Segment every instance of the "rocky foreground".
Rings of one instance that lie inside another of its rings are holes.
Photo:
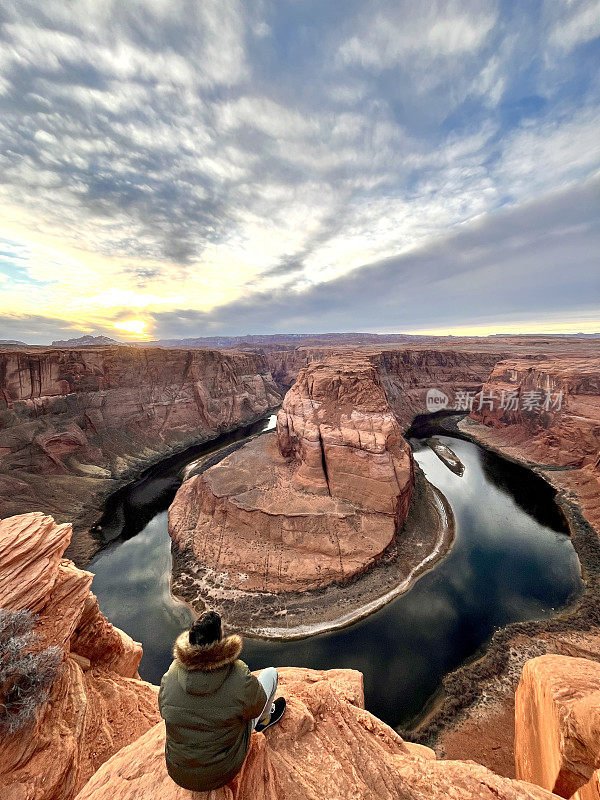
[[[432,750],[408,743],[365,709],[361,674],[352,670],[313,671],[298,668],[281,670],[281,686],[290,706],[281,723],[264,734],[254,734],[243,770],[229,786],[216,792],[191,794],[180,789],[167,777],[163,756],[164,726],[158,720],[156,690],[135,676],[142,649],[103,618],[89,589],[92,576],[61,557],[70,534],[69,526],[59,526],[39,513],[4,519],[0,524],[0,604],[3,609],[29,609],[38,614],[39,647],[58,645],[62,651],[63,670],[52,687],[49,699],[38,707],[35,725],[0,740],[0,785],[10,800],[138,800],[182,800],[193,796],[201,800],[420,800],[451,797],[455,800],[550,800],[561,786],[575,787],[577,800],[597,799],[597,759],[600,731],[596,722],[600,681],[597,664],[577,659],[530,662],[524,674],[517,703],[517,763],[521,777],[540,782],[544,788],[522,780],[509,780],[473,762],[436,760]]]
[[[531,784],[502,778],[474,763],[436,761],[433,752],[421,746],[404,742],[394,731],[364,709],[362,675],[352,670],[332,670],[324,672],[289,668],[281,670],[280,690],[289,700],[283,721],[264,734],[253,734],[250,751],[241,773],[228,786],[210,793],[189,793],[172,784],[164,765],[164,726],[158,725],[133,744],[125,748],[102,767],[77,796],[77,800],[140,800],[150,798],[165,800],[184,800],[191,797],[209,800],[392,800],[464,799],[491,800],[549,800],[556,796]]]
[[[79,563],[85,563],[93,551],[83,531],[100,517],[104,499],[145,466],[191,444],[251,422],[279,405],[282,396],[262,355],[232,351],[141,349],[123,346],[95,348],[10,350],[0,353],[0,507],[4,516],[34,509],[53,514],[59,521],[76,520],[79,531],[70,550]]]
[[[52,518],[36,512],[0,520],[0,609],[5,612],[27,610],[36,616],[34,632],[39,638],[32,644],[35,652],[54,645],[60,649],[61,667],[51,688],[48,700],[37,708],[37,723],[10,735],[0,730],[0,790],[8,800],[70,800],[103,763],[124,746],[134,741],[159,721],[156,687],[140,680],[136,672],[142,656],[142,647],[124,633],[112,626],[100,612],[95,596],[89,591],[93,576],[62,557],[71,537],[71,525],[57,525]],[[7,687],[0,685],[0,700]],[[8,656],[6,651],[0,654],[0,660]]]
[[[225,589],[277,593],[321,588],[335,581],[346,581],[364,571],[389,547],[407,516],[414,483],[413,456],[390,407],[378,374],[368,360],[358,359],[312,365],[302,371],[286,396],[277,418],[277,432],[258,437],[205,472],[183,483],[169,511],[169,532],[176,546],[189,552],[204,568],[208,568]]]

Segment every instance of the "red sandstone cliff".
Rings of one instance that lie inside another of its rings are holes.
[[[162,800],[184,800],[191,797],[203,800],[399,800],[550,800],[555,796],[530,784],[502,778],[474,763],[436,761],[428,748],[406,743],[390,728],[365,710],[361,674],[351,670],[318,671],[299,669],[282,669],[279,689],[288,697],[288,708],[281,722],[263,734],[253,734],[249,754],[241,772],[227,787],[208,793],[189,794],[170,781],[164,765],[164,726],[158,725],[133,744],[125,748],[102,767],[78,795],[77,800],[146,800],[153,797]]]
[[[497,364],[479,395],[473,399],[473,413],[458,426],[468,435],[507,456],[529,464],[563,495],[579,504],[586,518],[600,535],[600,474],[598,460],[600,449],[600,360],[597,356],[597,346],[593,343],[586,358],[555,356],[507,359]],[[575,623],[573,628],[539,633],[533,637],[520,634],[512,637],[507,650],[511,656],[501,676],[495,675],[480,686],[478,700],[462,713],[461,717],[442,732],[436,745],[448,756],[472,757],[505,774],[512,774],[513,704],[514,690],[523,660],[529,654],[563,654],[600,659],[600,636],[597,629],[580,630]]]
[[[466,423],[464,430],[489,445],[509,455],[536,465],[547,480],[576,500],[587,518],[600,534],[600,358],[553,358],[541,360],[510,359],[498,363],[475,401],[471,419],[480,425]]]
[[[62,556],[71,536],[71,525],[58,525],[49,517],[37,512],[0,520],[0,608],[8,612],[26,609],[37,615],[35,630],[39,637],[34,650],[57,645],[62,652],[62,667],[51,689],[49,698],[38,710],[36,724],[10,734],[3,733],[0,742],[0,788],[10,800],[70,800],[102,763],[121,748],[137,739],[159,720],[155,687],[137,679],[137,670],[142,654],[141,646],[110,624],[100,612],[94,595],[90,591],[92,574],[80,570]]]
[[[426,398],[428,389],[437,389],[448,396],[448,408],[452,408],[456,403],[460,407],[458,392],[476,392],[489,376],[494,366],[502,356],[502,351],[463,351],[452,348],[436,350],[427,349],[391,350],[382,351],[374,360],[391,406],[402,427],[408,427],[416,415],[428,413]]]
[[[370,348],[301,347],[291,350],[268,352],[266,356],[274,379],[281,385],[290,387],[302,369],[315,362],[339,361],[359,357],[370,360],[378,371],[389,401],[402,427],[407,428],[416,414],[427,413],[426,394],[428,389],[435,388],[446,392],[452,405],[457,390],[476,392],[487,379],[498,361],[508,355],[510,350],[484,348],[482,342],[477,350],[474,346],[461,348],[453,343],[446,346],[390,347],[380,349]]]
[[[514,338],[482,340],[426,340],[408,347],[311,347],[255,352],[119,347],[68,349],[13,349],[0,352],[0,513],[5,515],[40,509],[60,520],[75,520],[77,529],[91,524],[99,516],[104,499],[137,470],[186,445],[243,424],[267,412],[280,402],[280,392],[273,380],[289,387],[301,369],[314,361],[357,353],[371,360],[378,371],[393,410],[403,429],[409,425],[415,414],[426,412],[425,395],[428,388],[439,388],[453,398],[457,390],[476,391],[489,376],[496,362],[513,352],[539,354],[546,351],[588,354],[591,346],[586,340]],[[83,561],[92,553],[82,549],[76,556]]]
[[[548,800],[555,796],[530,784],[505,779],[474,763],[436,761],[431,750],[405,742],[390,728],[365,710],[361,674],[352,670],[315,671],[298,668],[281,669],[280,689],[288,699],[288,709],[281,723],[264,734],[253,734],[249,755],[239,776],[225,789],[206,794],[191,794],[178,788],[167,776],[164,759],[164,725],[158,721],[156,688],[135,678],[142,648],[104,619],[89,588],[92,577],[61,557],[70,535],[70,525],[56,525],[51,518],[34,513],[0,521],[0,608],[15,611],[26,608],[38,615],[36,649],[56,644],[62,653],[64,669],[52,687],[50,697],[38,710],[34,726],[3,738],[0,743],[0,785],[9,800],[66,800],[77,794],[78,800],[145,800],[150,797],[172,800],[194,797],[202,800],[340,800],[352,797],[368,800],[431,800],[453,797],[457,800]]]
[[[250,422],[280,404],[280,395],[263,356],[233,351],[141,349],[124,347],[73,350],[17,351],[0,353],[0,513],[4,516],[38,508],[62,520],[75,518],[93,522],[105,497],[127,476],[143,466],[189,444]]]
[[[267,352],[266,357],[274,378],[280,386],[290,387],[298,375],[309,364],[346,361],[350,363],[357,357],[368,360],[378,372],[389,403],[402,429],[408,428],[416,415],[428,413],[426,398],[428,389],[437,389],[447,395],[449,409],[454,405],[459,391],[475,394],[489,377],[496,363],[511,351],[486,347],[480,342],[477,350],[474,343],[463,349],[453,343],[444,347],[436,346],[371,348],[300,347],[295,349]]]
[[[313,365],[303,370],[285,399],[277,420],[277,433],[259,437],[202,474],[183,483],[169,511],[169,530],[174,542],[215,575],[224,588],[276,593],[315,588],[353,577],[377,560],[395,537],[408,512],[414,480],[412,454],[386,398],[378,373],[368,359],[346,359]]]
[[[515,706],[515,755],[517,776],[546,788],[565,798],[577,800],[598,800],[600,796],[600,663],[586,659],[547,655],[532,660],[526,663],[517,692]]]
[[[472,384],[481,384],[497,361],[510,356],[536,357],[542,358],[548,355],[586,357],[597,352],[597,340],[564,336],[542,336],[442,337],[407,337],[403,342],[401,337],[376,337],[351,344],[342,338],[323,337],[315,335],[311,341],[299,346],[285,341],[285,337],[276,338],[269,344],[245,344],[244,348],[265,354],[273,376],[277,383],[287,389],[291,386],[300,370],[315,361],[324,361],[331,355],[336,357],[354,353],[367,354],[401,353],[405,369],[413,370],[413,388],[422,385],[429,389],[429,384],[420,384],[420,368],[430,369],[442,367],[442,372],[455,363],[463,373],[454,376]],[[446,372],[451,389],[453,374],[451,370]],[[484,374],[479,371],[487,365],[490,369]],[[435,378],[443,376],[436,371]],[[431,373],[422,377],[431,378]]]

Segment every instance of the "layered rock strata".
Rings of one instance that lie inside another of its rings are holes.
[[[449,700],[439,714],[443,728],[435,748],[449,757],[473,757],[505,775],[513,775],[514,693],[524,661],[536,655],[551,654],[589,657],[600,661],[600,637],[598,626],[600,506],[600,360],[595,349],[586,357],[554,356],[507,359],[497,364],[481,391],[473,400],[473,412],[458,425],[460,430],[483,445],[533,469],[558,490],[557,499],[568,519],[574,543],[582,564],[586,590],[578,605],[555,620],[516,626],[495,636],[490,649],[478,668],[466,667],[444,681],[452,703],[461,707],[461,716],[449,718]],[[465,686],[475,698],[465,708]]]
[[[36,509],[54,515],[58,521],[75,520],[82,526],[99,518],[103,500],[138,469],[190,444],[252,421],[279,405],[282,396],[273,381],[263,355],[233,351],[141,349],[126,347],[93,348],[0,352],[0,509],[3,516]],[[85,561],[86,553],[73,552],[79,561]]]
[[[517,691],[515,705],[515,756],[517,776],[553,791],[562,797],[580,800],[597,800],[600,796],[598,789],[600,784],[600,663],[587,659],[547,655],[526,662]]]
[[[286,389],[291,386],[300,370],[312,362],[325,360],[331,355],[342,357],[350,353],[373,354],[400,354],[406,368],[416,367],[408,377],[418,385],[422,376],[421,365],[427,369],[437,366],[443,368],[452,389],[453,371],[444,369],[453,367],[453,361],[458,361],[459,369],[466,369],[465,379],[472,375],[476,379],[471,382],[481,384],[489,375],[494,364],[505,357],[516,356],[544,358],[549,355],[562,357],[567,356],[586,357],[597,353],[597,339],[562,336],[422,337],[406,337],[405,341],[401,341],[401,337],[392,337],[388,340],[384,337],[350,345],[342,339],[336,340],[315,336],[313,340],[302,345],[286,344],[282,339],[262,344],[244,344],[245,349],[253,349],[266,355],[273,376],[278,383]],[[481,377],[479,369],[491,361],[490,370]],[[438,379],[444,376],[436,373]]]
[[[571,497],[579,504],[587,518],[600,534],[600,358],[555,358],[542,360],[512,359],[503,361],[496,365],[489,379],[484,384],[480,395],[475,398],[471,419],[479,425],[466,423],[464,430],[484,443],[518,460],[531,464],[551,483]]]
[[[0,609],[11,612],[26,609],[36,616],[35,633],[38,637],[33,646],[37,650],[56,645],[62,652],[62,664],[47,701],[38,708],[35,724],[0,737],[0,788],[10,800],[70,800],[103,762],[123,747],[134,741],[158,722],[156,688],[138,679],[137,670],[142,654],[141,646],[124,633],[112,626],[100,612],[95,596],[89,591],[93,576],[62,557],[71,536],[71,525],[57,525],[52,518],[37,512],[0,520]]]
[[[312,365],[301,372],[285,399],[277,420],[277,432],[258,437],[202,474],[185,481],[169,511],[169,532],[178,549],[191,551],[196,559],[215,574],[225,588],[276,593],[312,589],[352,578],[372,565],[393,541],[408,512],[414,481],[413,456],[389,405],[378,372],[368,360],[358,358]]]
[[[275,380],[284,387],[290,387],[301,371],[313,363],[339,362],[359,357],[370,362],[378,372],[388,400],[402,428],[408,428],[415,415],[428,413],[427,402],[427,391],[434,388],[447,395],[449,408],[454,405],[458,392],[475,394],[487,379],[498,361],[509,354],[510,350],[467,348],[463,350],[439,346],[376,349],[365,347],[359,349],[306,347],[283,351],[267,352],[266,357]]]
[[[249,754],[239,775],[225,788],[208,793],[194,793],[198,800],[344,800],[351,797],[363,800],[431,800],[451,797],[455,800],[549,800],[555,796],[531,784],[501,778],[475,763],[436,761],[431,750],[404,742],[392,729],[364,710],[361,674],[351,670],[333,670],[326,672],[292,668],[280,670],[279,691],[287,696],[288,706],[282,721],[264,734],[253,734]],[[78,795],[77,800],[145,800],[151,796],[165,800],[184,800],[192,795],[170,781],[164,765],[164,728],[162,723],[121,751],[102,767]]]

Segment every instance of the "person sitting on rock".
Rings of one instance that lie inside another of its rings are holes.
[[[166,740],[165,755],[168,774],[180,786],[191,791],[206,791],[219,788],[231,781],[241,768],[248,751],[252,731],[262,732],[280,720],[287,704],[284,698],[274,700],[278,683],[278,671],[272,667],[263,670],[258,677],[253,676],[245,663],[238,658],[242,649],[242,638],[238,635],[223,636],[221,617],[214,610],[205,613],[177,638],[174,648],[174,660],[162,679],[159,694],[159,708],[166,725]]]

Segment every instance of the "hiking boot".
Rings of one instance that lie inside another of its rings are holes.
[[[269,727],[280,721],[285,711],[286,706],[286,702],[285,698],[281,697],[276,699],[272,705],[269,717],[256,724],[255,731],[258,732],[263,732]]]

